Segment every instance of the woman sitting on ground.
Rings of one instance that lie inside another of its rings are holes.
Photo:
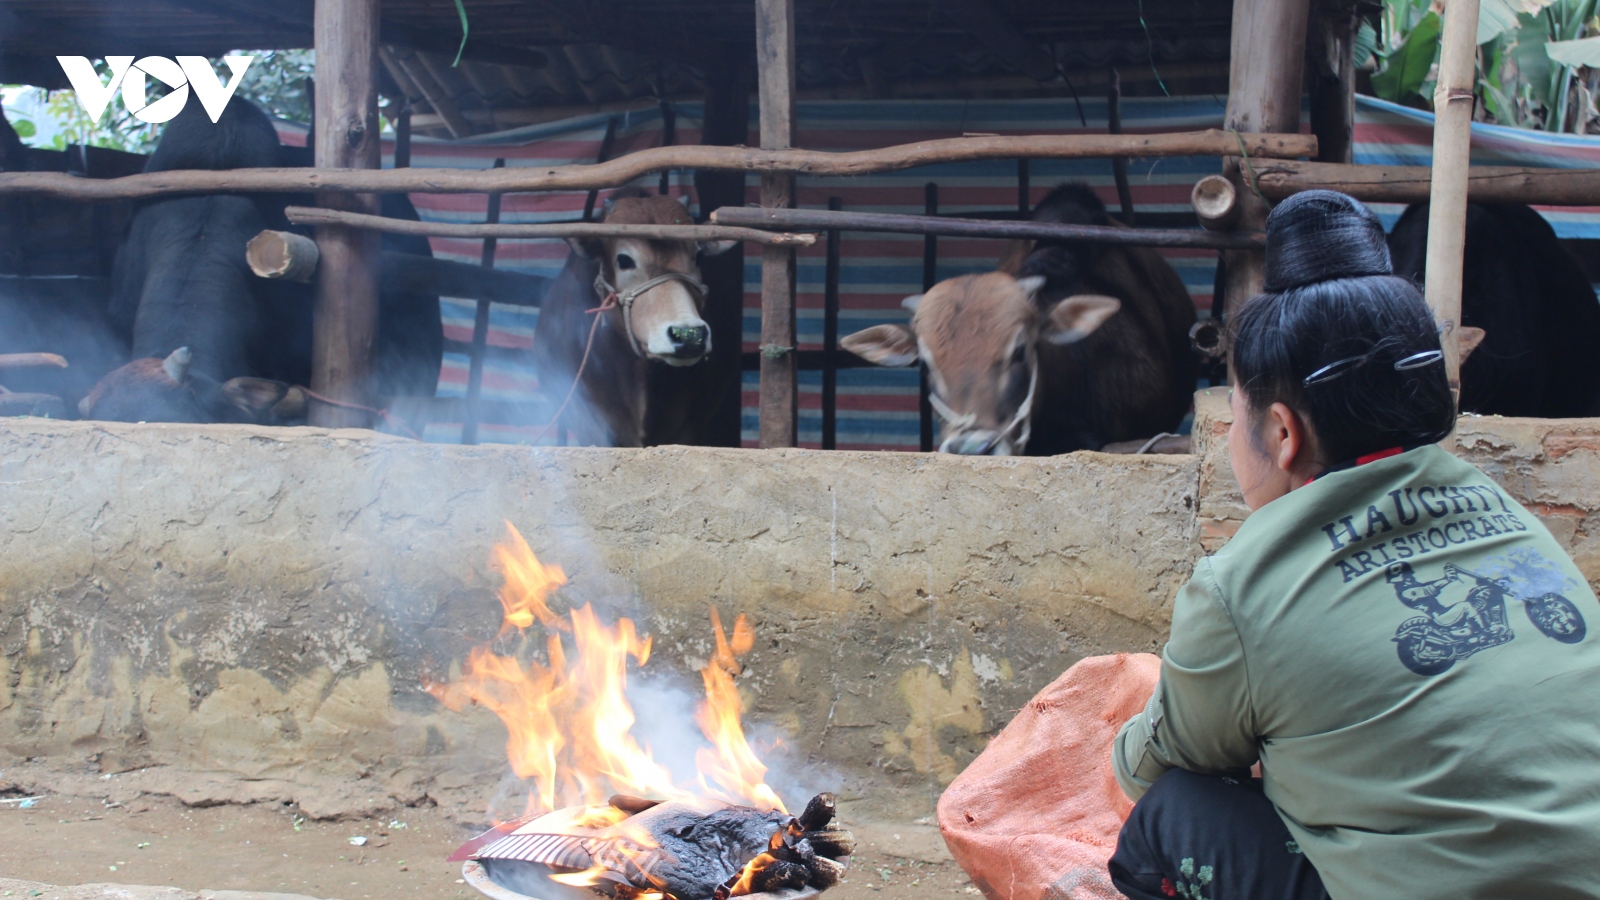
[[[1341,194],[1314,190],[1285,200],[1267,219],[1267,292],[1242,305],[1232,322],[1231,463],[1252,514],[1222,551],[1201,561],[1176,601],[1158,686],[1145,711],[1124,725],[1113,752],[1117,779],[1135,803],[1109,867],[1116,886],[1131,898],[1594,897],[1600,890],[1600,650],[1586,623],[1600,620],[1600,606],[1584,577],[1542,524],[1484,474],[1438,446],[1456,421],[1434,321],[1413,284],[1393,276],[1381,224],[1363,205]]]

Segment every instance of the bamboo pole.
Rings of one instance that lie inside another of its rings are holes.
[[[1072,240],[1128,246],[1177,247],[1208,249],[1264,249],[1264,235],[1259,232],[1217,232],[1194,229],[1140,229],[1027,221],[989,220],[920,215],[844,212],[812,209],[776,210],[739,207],[726,207],[712,212],[711,221],[720,225],[812,231],[842,230],[1005,239]]]
[[[772,246],[813,246],[817,241],[816,234],[775,232],[746,227],[732,227],[721,225],[660,225],[571,222],[528,224],[501,223],[497,224],[426,222],[312,207],[290,206],[285,209],[290,223],[303,225],[338,224],[386,233],[465,238],[538,239],[563,239],[569,237],[627,237],[662,240],[686,240],[693,241],[736,240]]]
[[[1435,115],[1428,233],[1425,270],[1425,298],[1442,328],[1442,343],[1447,377],[1454,399],[1460,399],[1459,335],[1470,156],[1470,128],[1475,99],[1476,34],[1480,0],[1453,0],[1445,7],[1438,82],[1435,94]],[[1453,434],[1445,443],[1453,448]]]
[[[220,171],[175,171],[137,174],[113,179],[88,179],[55,172],[0,173],[0,194],[36,193],[79,202],[138,199],[181,193],[238,193],[319,191],[452,193],[531,192],[603,189],[623,186],[642,176],[670,169],[737,171],[825,176],[851,176],[890,172],[929,164],[1015,158],[1070,159],[1188,156],[1239,156],[1242,146],[1252,159],[1314,157],[1318,148],[1312,135],[1231,133],[1209,130],[1189,133],[1146,135],[977,136],[925,141],[871,150],[845,152],[690,145],[649,148],[602,163],[546,167],[509,167],[503,170],[320,168],[263,168]]]
[[[377,335],[380,244],[378,234],[333,223],[317,226],[315,236],[320,258],[314,285],[311,391],[331,401],[312,404],[309,422],[320,427],[364,427],[370,425],[372,359]],[[377,98],[378,35],[381,0],[316,0],[314,8],[317,95],[314,111],[314,157],[318,167],[378,171],[382,163]],[[357,213],[377,213],[378,197],[374,194],[333,193],[330,185],[319,185],[319,204]]]
[[[762,250],[759,415],[760,447],[796,447],[798,443],[798,384],[795,318],[796,296],[796,259],[793,249],[766,245]],[[760,139],[763,151],[789,151],[793,143],[795,69],[794,0],[755,0],[757,69]],[[769,171],[762,174],[760,194],[762,208],[783,209],[794,206],[795,176],[790,172]]]

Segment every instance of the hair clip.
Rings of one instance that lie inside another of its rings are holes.
[[[1365,364],[1370,358],[1372,352],[1359,356],[1341,359],[1317,369],[1303,380],[1303,385],[1308,386],[1329,381]],[[1393,368],[1397,371],[1404,371],[1423,367],[1439,361],[1443,358],[1442,350],[1426,350],[1407,356],[1393,363]]]
[[[1353,369],[1365,364],[1370,357],[1370,353],[1359,356],[1344,358],[1326,365],[1316,370],[1304,378],[1303,385],[1308,386],[1328,381],[1338,377]]]
[[[1396,361],[1393,365],[1394,370],[1401,371],[1423,367],[1443,359],[1443,350],[1427,350],[1408,356]]]

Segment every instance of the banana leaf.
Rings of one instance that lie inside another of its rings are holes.
[[[1385,68],[1372,76],[1373,88],[1380,98],[1394,102],[1403,102],[1420,93],[1439,54],[1441,21],[1438,15],[1430,12],[1421,19],[1406,37],[1404,43],[1387,55]]]

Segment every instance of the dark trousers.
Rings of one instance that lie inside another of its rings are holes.
[[[1316,870],[1303,855],[1256,779],[1201,775],[1175,768],[1165,773],[1137,803],[1122,830],[1108,869],[1113,883],[1125,895],[1136,900],[1325,900],[1329,897]]]

